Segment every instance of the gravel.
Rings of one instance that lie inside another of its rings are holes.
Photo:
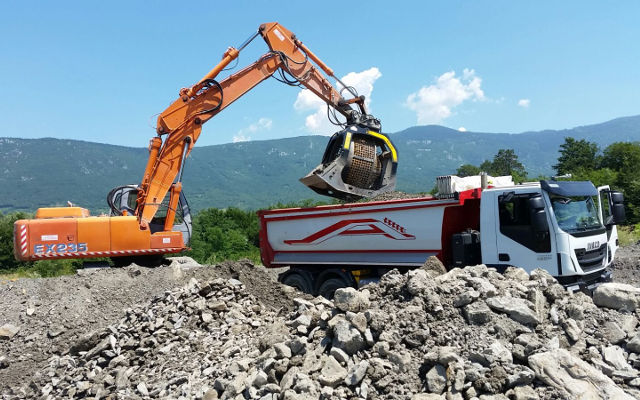
[[[334,301],[306,296],[275,281],[275,274],[245,261],[204,267],[186,258],[175,259],[171,265],[151,270],[137,266],[102,270],[54,279],[24,279],[0,284],[0,327],[10,326],[0,345],[0,395],[4,398],[64,398],[291,399],[473,399],[640,398],[640,333],[637,288],[620,284],[638,285],[633,271],[638,270],[637,246],[620,249],[614,271],[615,282],[598,287],[593,299],[581,293],[569,294],[546,272],[538,270],[529,275],[521,269],[509,268],[504,275],[482,265],[444,272],[433,259],[429,267],[403,273],[393,270],[383,276],[380,282],[358,290],[339,288]]]
[[[284,312],[293,308],[289,295],[290,289],[281,285],[273,286],[278,271],[253,266],[250,262],[226,262],[214,267],[203,267],[188,257],[174,257],[170,265],[152,269],[134,265],[124,268],[110,268],[79,270],[77,275],[42,279],[21,279],[13,281],[0,281],[0,356],[5,358],[0,369],[0,395],[24,383],[26,377],[32,376],[34,372],[46,365],[52,355],[65,353],[84,334],[107,326],[122,317],[124,310],[137,304],[144,304],[168,290],[186,284],[193,276],[198,279],[237,278],[247,283],[249,290],[270,308]],[[15,329],[19,330],[12,336]]]

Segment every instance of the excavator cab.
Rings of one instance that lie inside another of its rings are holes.
[[[126,185],[115,188],[111,190],[107,197],[107,201],[111,210],[111,216],[122,215],[135,215],[136,201],[138,194],[138,185]],[[192,220],[189,205],[186,199],[184,192],[181,191],[173,227],[173,231],[182,233],[184,244],[189,245],[192,231]],[[149,228],[152,233],[163,231],[164,227],[165,219],[168,208],[168,198],[163,201],[156,214],[149,224]]]
[[[351,125],[333,135],[330,139],[320,164],[304,177],[300,181],[319,194],[350,201],[365,197],[370,198],[395,189],[398,158],[395,147],[389,138],[384,134],[359,125]]]

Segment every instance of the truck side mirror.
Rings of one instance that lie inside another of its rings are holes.
[[[609,194],[611,202],[611,211],[613,218],[612,224],[618,225],[624,223],[626,219],[625,209],[623,204],[624,198],[623,194],[620,192],[610,192]]]
[[[533,196],[529,198],[529,207],[533,210],[544,210],[545,208],[544,200],[543,200],[542,196],[536,195],[538,196]]]
[[[548,232],[549,228],[547,219],[545,206],[543,198],[540,196],[533,196],[528,199],[531,212],[531,224],[535,232],[538,233]]]

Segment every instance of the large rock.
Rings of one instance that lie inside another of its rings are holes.
[[[632,352],[636,353],[640,353],[640,333],[637,333],[627,344],[627,349]]]
[[[327,386],[335,387],[345,379],[347,375],[347,370],[340,365],[341,364],[330,355],[325,361],[324,365],[321,371],[319,378],[320,383]]]
[[[443,392],[446,386],[446,371],[445,367],[439,364],[437,364],[429,370],[426,375],[426,385],[428,389],[431,393],[440,394]]]
[[[633,368],[627,363],[625,355],[623,349],[618,346],[607,346],[602,351],[604,360],[613,367],[617,370],[629,370]]]
[[[350,368],[346,378],[345,377],[344,383],[350,386],[354,386],[360,383],[364,377],[369,366],[369,362],[367,360],[363,360],[356,364],[355,364]]]
[[[480,277],[475,277],[465,277],[465,279],[474,289],[480,293],[482,297],[491,297],[497,295],[497,288],[487,279]]]
[[[582,333],[582,330],[575,320],[571,318],[569,318],[563,321],[562,326],[565,332],[570,339],[574,342],[578,341],[581,337]]]
[[[529,325],[538,325],[541,321],[538,315],[530,307],[530,302],[525,299],[505,296],[499,296],[497,297],[493,297],[486,299],[487,305],[493,309],[500,312],[506,313],[509,317],[518,322]]]
[[[627,335],[625,331],[616,323],[611,321],[605,323],[603,328],[604,332],[603,332],[606,339],[612,344],[619,344],[625,339]]]
[[[20,329],[20,328],[11,324],[5,324],[0,327],[0,340],[8,340],[14,337]]]
[[[336,307],[343,311],[359,312],[367,310],[370,306],[369,291],[366,289],[359,291],[351,287],[346,288],[341,288],[336,290],[335,292],[333,301]]]
[[[446,267],[443,264],[438,258],[434,256],[430,256],[425,262],[421,268],[422,269],[427,271],[430,275],[435,276],[441,275],[446,273],[447,271]]]
[[[504,273],[504,276],[509,279],[512,279],[520,281],[525,281],[525,282],[529,280],[529,275],[523,268],[513,267],[507,267]]]
[[[429,292],[434,290],[435,286],[433,279],[425,270],[420,269],[416,270],[413,270],[408,273],[407,289],[410,294],[414,295],[421,295]]]
[[[513,396],[514,400],[538,400],[539,397],[533,388],[529,386],[518,386],[513,389]]]
[[[600,286],[594,291],[593,302],[600,307],[612,308],[617,310],[624,309],[631,311],[635,310],[640,302],[640,288],[628,284],[614,283],[605,283]]]
[[[500,341],[496,340],[491,343],[491,344],[485,351],[485,356],[492,362],[498,362],[506,364],[511,364],[513,361],[513,357],[511,351],[504,346]]]
[[[276,354],[276,358],[280,359],[283,358],[291,358],[292,354],[291,348],[284,343],[280,342],[282,343],[277,343],[273,345]]]
[[[442,400],[443,396],[439,394],[429,393],[420,393],[413,395],[410,400]]]
[[[89,351],[84,355],[84,359],[90,360],[98,356],[101,352],[106,350],[110,348],[111,346],[111,339],[109,339],[113,336],[109,335],[111,336],[105,338]]]
[[[481,325],[486,323],[490,321],[492,313],[486,303],[482,301],[478,301],[468,305],[464,307],[463,312],[466,319],[469,324],[474,325]]]
[[[480,293],[474,290],[467,290],[459,295],[455,298],[453,303],[454,307],[462,307],[471,303],[476,300],[480,297]]]
[[[333,328],[333,345],[351,355],[354,354],[366,346],[365,341],[360,332],[350,323],[345,320],[339,320]]]
[[[634,398],[627,394],[608,377],[594,367],[564,349],[556,349],[551,351],[535,354],[528,358],[529,366],[534,370],[537,378],[546,384],[555,388],[561,393],[563,398],[590,399],[632,400]]]

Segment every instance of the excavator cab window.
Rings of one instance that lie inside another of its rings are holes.
[[[128,215],[134,215],[137,205],[138,188],[134,185],[127,185],[113,189],[108,196],[108,203],[111,208],[111,215],[122,215],[125,210]],[[165,199],[161,204],[156,214],[150,223],[154,225],[163,226],[167,214],[169,201],[169,195]],[[174,224],[178,225],[183,223],[184,221],[183,201],[179,201],[176,213]],[[163,230],[161,228],[157,230]]]
[[[126,185],[118,187],[111,190],[107,196],[107,202],[111,210],[110,214],[113,216],[118,215],[123,215],[125,211],[129,215],[134,215],[136,207],[136,200],[138,192],[138,189],[136,185]]]
[[[182,232],[185,245],[190,244],[192,222],[189,205],[185,195],[182,190],[176,211],[172,230]],[[163,231],[165,220],[167,214],[169,201],[169,195],[164,201],[163,201],[156,214],[149,224],[149,227],[152,233]]]
[[[169,196],[167,196],[158,209],[157,213],[151,221],[150,225],[156,225],[160,226],[159,230],[163,229],[168,209],[169,200]],[[174,223],[176,225],[184,223],[183,210],[179,203],[175,216]],[[154,230],[152,226],[152,233]]]
[[[128,196],[127,203],[128,207],[133,210],[137,209],[136,208],[136,196]],[[137,195],[137,190],[136,193]]]

